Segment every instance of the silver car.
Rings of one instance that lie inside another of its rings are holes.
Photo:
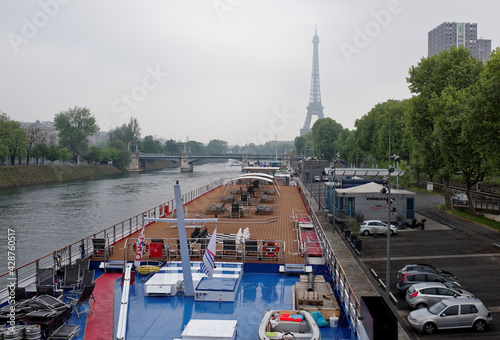
[[[406,300],[410,307],[419,309],[428,307],[444,299],[453,298],[472,298],[474,295],[466,291],[459,288],[448,287],[447,285],[437,282],[431,282],[427,283],[421,283],[415,284],[409,287],[406,293]]]
[[[425,309],[418,309],[412,312],[408,315],[408,319],[410,326],[420,332],[424,332],[428,334],[432,334],[439,329],[472,328],[479,332],[483,332],[492,321],[491,312],[487,309],[479,299],[473,298],[454,298],[452,299],[445,299]]]

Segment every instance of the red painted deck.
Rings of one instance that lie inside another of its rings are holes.
[[[84,339],[89,340],[113,339],[114,335],[114,283],[122,275],[119,273],[107,273],[97,278],[95,288],[93,293],[96,301],[95,303],[91,300],[94,313],[88,313],[87,323],[85,328]]]

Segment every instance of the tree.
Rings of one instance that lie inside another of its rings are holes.
[[[87,155],[86,160],[90,162],[99,163],[103,160],[105,152],[105,151],[103,148],[95,146],[91,146]]]
[[[144,138],[144,140],[140,143],[141,145],[141,150],[146,153],[162,153],[163,149],[160,141],[156,139],[153,136],[149,135]]]
[[[57,159],[62,163],[63,162],[68,161],[72,159],[72,155],[68,150],[66,147],[62,147],[58,149],[58,155]]]
[[[206,148],[206,152],[210,154],[222,154],[227,153],[228,145],[226,141],[221,140],[217,139],[212,139],[214,140],[210,140]]]
[[[46,140],[47,135],[46,132],[42,131],[40,127],[35,124],[30,124],[26,130],[26,140],[27,138],[26,147],[26,165],[29,165],[30,159],[30,153],[33,147],[38,144],[42,143],[46,143],[47,139]]]
[[[49,148],[46,144],[42,143],[38,143],[40,144],[35,144],[33,148],[32,149],[31,155],[36,158],[36,164],[40,163],[39,162],[39,159],[41,159],[41,163],[44,164],[44,161],[47,157],[49,153]]]
[[[312,130],[314,143],[315,153],[317,157],[322,159],[333,160],[335,156],[336,150],[336,145],[337,139],[339,135],[343,130],[342,126],[331,118],[324,118],[322,119],[318,119],[313,125]]]
[[[128,151],[128,145],[122,141],[118,139],[113,140],[109,141],[108,152],[112,162],[114,166],[123,171],[125,171],[129,165],[131,159],[130,155]]]
[[[301,154],[301,153],[306,145],[306,141],[304,137],[302,136],[297,136],[294,141],[295,148],[296,152],[296,154]]]
[[[180,151],[177,144],[173,139],[166,140],[164,148],[166,153],[180,153]]]
[[[128,143],[132,141],[138,142],[141,136],[140,132],[141,130],[137,119],[131,117],[130,122],[114,129],[109,132],[109,140],[117,139],[121,141],[128,146]]]
[[[467,112],[465,128],[464,132],[467,136],[474,144],[476,148],[480,151],[489,167],[497,172],[500,171],[500,130],[500,47],[492,52],[490,59],[486,64],[482,72],[478,83],[471,89],[469,99],[469,106],[470,110]]]
[[[16,156],[18,157],[19,163],[24,155],[26,143],[26,134],[20,123],[16,121],[9,120],[4,117],[0,122],[0,145],[2,145],[1,149],[6,156],[10,156],[10,161],[11,165],[15,165]]]
[[[74,163],[77,164],[79,155],[84,155],[87,151],[90,136],[99,131],[99,128],[93,115],[92,117],[89,108],[74,107],[55,115],[54,122],[54,126],[59,132],[59,142],[61,146],[65,146],[72,155]]]
[[[430,112],[437,115],[434,136],[438,143],[443,161],[444,172],[452,174],[459,170],[465,183],[467,196],[469,203],[469,214],[475,217],[476,213],[471,194],[473,186],[483,180],[487,167],[482,156],[468,137],[464,130],[467,119],[467,103],[468,93],[467,89],[463,90],[456,90],[454,87],[450,86],[442,91],[440,98],[434,94],[429,104]],[[452,206],[446,208],[452,209]]]
[[[206,153],[205,147],[202,142],[190,141],[186,143],[186,152],[189,152],[197,154],[202,154]]]
[[[411,92],[417,95],[410,99],[407,114],[407,126],[414,149],[412,164],[418,163],[419,168],[432,176],[438,175],[443,179],[446,207],[451,207],[451,197],[449,187],[450,180],[454,173],[452,166],[445,166],[440,142],[435,133],[436,122],[441,118],[442,112],[432,111],[429,106],[432,98],[439,98],[444,89],[451,86],[458,90],[464,89],[476,83],[479,79],[483,65],[481,61],[472,57],[468,49],[461,47],[457,48],[453,47],[429,58],[422,58],[418,65],[411,67],[407,80]]]

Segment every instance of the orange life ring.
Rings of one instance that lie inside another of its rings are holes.
[[[272,241],[269,241],[265,243],[263,247],[264,255],[267,257],[275,257],[279,251],[279,246],[276,242]]]
[[[149,252],[149,248],[150,248],[148,243],[144,242],[143,253],[144,254],[148,253]],[[133,245],[133,249],[135,253],[137,250],[137,246],[135,242]]]

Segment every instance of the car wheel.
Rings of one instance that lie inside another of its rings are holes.
[[[473,327],[477,332],[481,332],[485,330],[487,325],[486,326],[486,322],[483,320],[478,320],[474,323]]]
[[[416,305],[416,309],[422,309],[427,307],[428,306],[424,303],[419,303]]]
[[[395,233],[392,229],[391,232],[391,236],[395,234]]]
[[[429,322],[423,325],[423,331],[427,334],[433,334],[436,330],[436,325],[433,323]]]
[[[366,231],[363,231],[363,235],[365,236],[369,236],[370,232],[368,230],[364,230]]]

